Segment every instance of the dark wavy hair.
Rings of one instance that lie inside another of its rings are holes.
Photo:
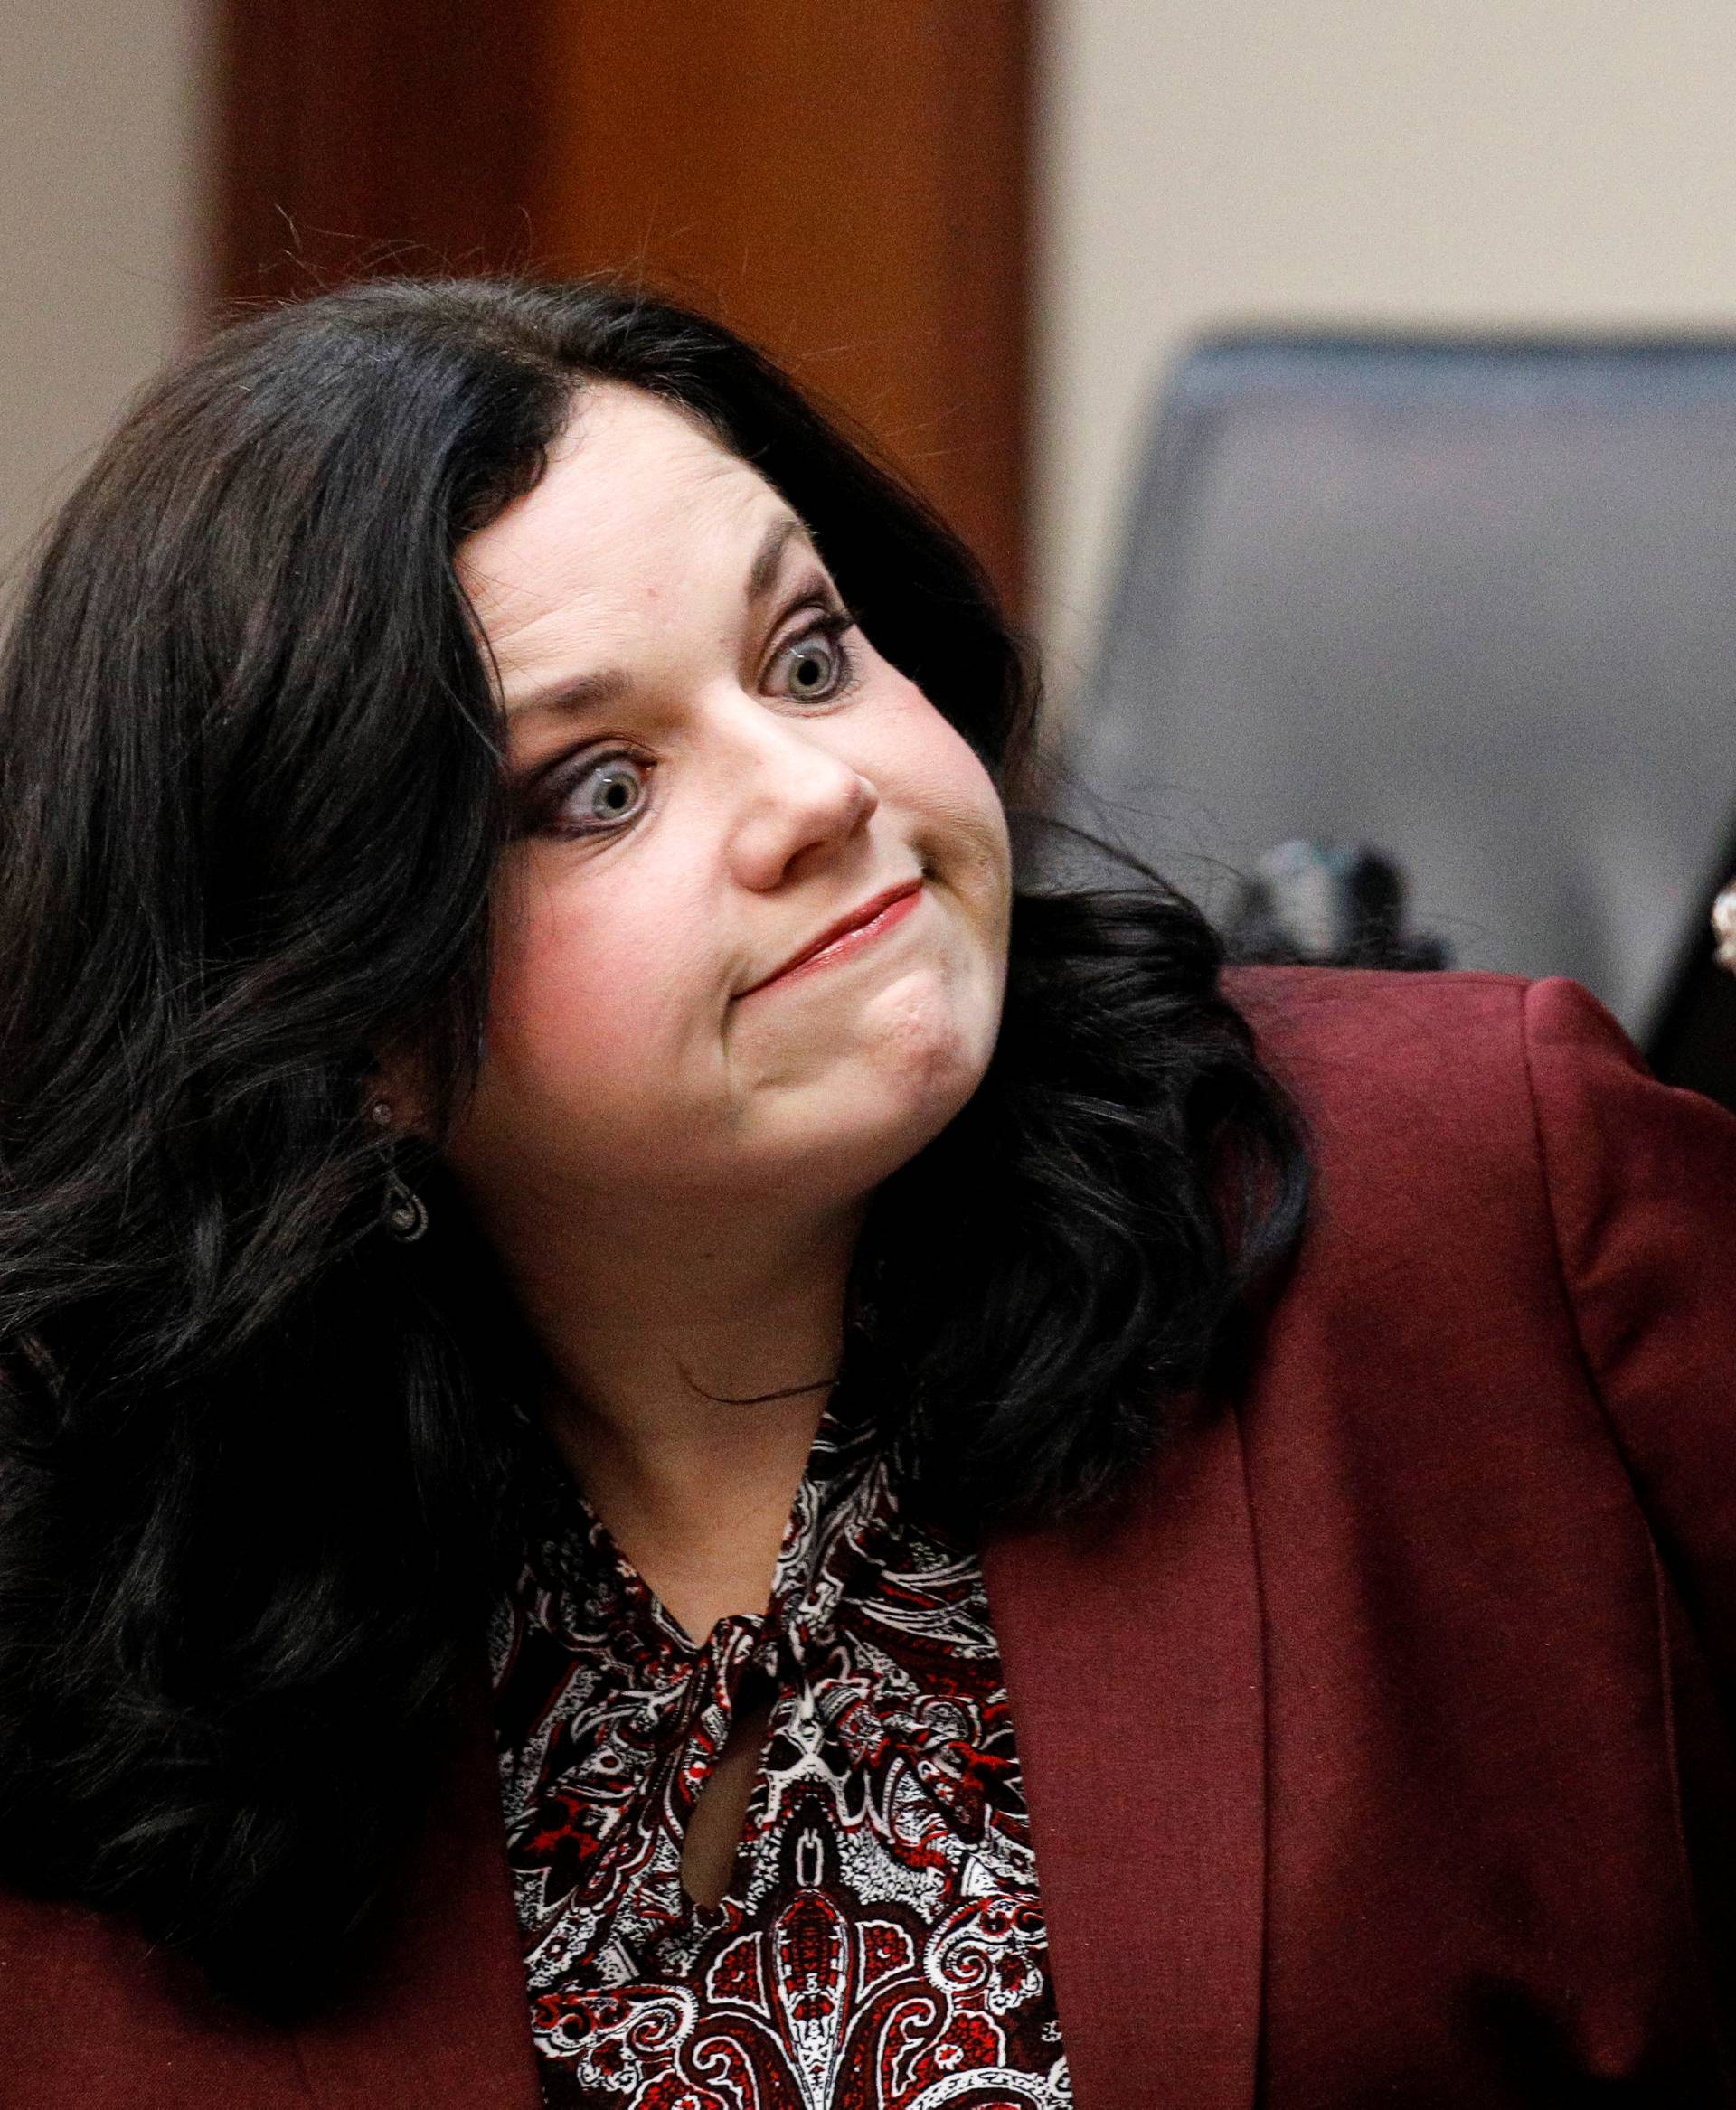
[[[474,1077],[487,979],[490,877],[507,833],[496,692],[453,561],[457,543],[534,484],[577,391],[607,377],[686,405],[792,502],[878,649],[928,692],[1015,798],[1032,740],[1033,686],[977,567],[931,513],[752,349],[706,319],[606,284],[385,282],[252,314],[146,395],[61,513],[14,617],[0,691],[0,1879],[123,1913],[261,2012],[305,2012],[340,1983],[419,1813],[405,1803],[402,1752],[442,1738],[504,1554],[519,1430],[502,1398],[513,1320],[460,1210],[415,1248],[383,1235],[380,1152],[363,1109],[379,1052],[414,1050],[448,1116]],[[877,1196],[859,1259],[854,1357],[866,1361],[908,1483],[964,1526],[1055,1516],[1113,1492],[1222,1353],[1251,1283],[1294,1238],[1307,1178],[1292,1121],[1219,984],[1220,948],[1197,910],[1146,874],[1020,892],[1005,1022],[987,1080],[961,1116]]]

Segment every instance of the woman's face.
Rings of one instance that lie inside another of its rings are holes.
[[[462,547],[459,569],[502,675],[522,832],[505,862],[496,909],[496,961],[479,1087],[450,1148],[457,1171],[485,1201],[490,1194],[649,1206],[778,1203],[826,1209],[860,1198],[939,1132],[980,1081],[998,1028],[1007,928],[1010,865],[1003,812],[983,765],[939,712],[855,630],[802,525],[775,489],[686,414],[623,384],[589,386],[539,485]]]

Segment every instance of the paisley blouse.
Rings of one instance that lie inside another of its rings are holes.
[[[835,1412],[823,1424],[787,1531],[766,1615],[726,1618],[699,1644],[678,1627],[565,1478],[552,1471],[518,1582],[498,1606],[491,1636],[495,1723],[508,1842],[544,2097],[551,2110],[1067,2110],[1071,2096],[1053,2002],[1028,1823],[997,1647],[976,1557],[906,1519],[870,1426],[844,1427]],[[715,1907],[701,1907],[682,1887],[685,1823],[730,1734],[733,1705],[744,1690],[775,1693],[769,1730],[730,1882]]]

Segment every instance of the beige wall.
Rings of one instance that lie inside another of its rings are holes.
[[[199,0],[11,0],[0,12],[0,579],[10,584],[24,544],[71,481],[127,396],[183,336],[191,316],[201,137]]]
[[[1063,695],[1086,655],[1146,406],[1165,362],[1192,332],[1222,322],[1281,319],[1533,324],[1736,324],[1736,5],[1727,0],[1040,0],[1046,21],[1039,164],[1037,551],[1041,621]],[[0,19],[0,565],[9,571],[21,547],[131,392],[185,332],[198,244],[202,0],[12,0]]]
[[[1049,0],[1040,166],[1037,536],[1040,607],[1055,687],[1063,698],[1086,659],[1147,402],[1165,362],[1192,332],[1223,322],[1307,320],[1557,325],[1736,324],[1736,5],[1727,0]]]

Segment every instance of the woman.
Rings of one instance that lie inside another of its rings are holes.
[[[1014,893],[1005,811],[1029,741],[1029,690],[973,566],[924,512],[716,326],[609,289],[454,283],[373,287],[255,316],[170,378],[135,413],[59,522],[13,633],[0,746],[5,1521],[0,1541],[0,2091],[9,2105],[1324,2105],[1729,2100],[1719,2033],[1731,1985],[1731,1615],[1736,1607],[1736,1123],[1647,1079],[1591,1002],[1563,984],[1251,970],[1227,984],[1199,916],[1155,884]]]

